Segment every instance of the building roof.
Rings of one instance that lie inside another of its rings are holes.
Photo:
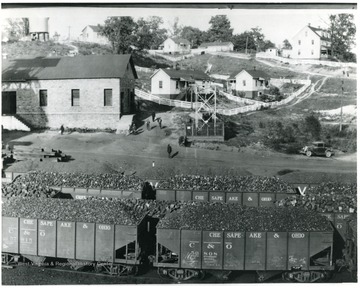
[[[218,42],[205,42],[200,45],[199,48],[202,48],[216,46],[226,46],[233,45],[233,43],[231,42],[222,42],[216,41]]]
[[[81,31],[83,32],[86,28],[86,27],[90,27],[94,32],[99,32],[100,30],[100,28],[96,25],[88,25]]]
[[[252,76],[253,79],[260,79],[258,78],[270,79],[270,76],[266,73],[260,70],[246,70],[244,69],[240,71],[236,71],[232,73],[228,79],[235,79],[237,75],[243,71],[245,71]]]
[[[201,71],[197,70],[185,70],[167,69],[160,69],[154,73],[151,77],[151,78],[160,70],[164,71],[167,75],[169,75],[171,79],[175,79],[180,80],[180,79],[188,81],[195,80],[210,80],[210,77],[205,73]]]
[[[103,78],[122,78],[128,69],[132,69],[136,79],[137,75],[130,53],[124,55],[94,55],[70,57],[47,58],[43,57],[7,60],[3,60],[2,65],[2,81],[8,81],[44,80],[65,79],[80,79]]]
[[[332,41],[329,38],[325,37],[323,37],[321,32],[328,32],[325,29],[317,28],[310,26],[308,26],[310,30],[311,30],[318,36],[319,36],[321,40],[328,41]]]
[[[175,43],[179,44],[184,43],[182,44],[190,45],[190,43],[187,39],[175,37],[169,39],[172,39]]]

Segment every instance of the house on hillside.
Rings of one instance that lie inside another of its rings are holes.
[[[265,53],[270,56],[278,56],[279,52],[278,54],[278,49],[274,47],[272,48],[270,48],[266,49]]]
[[[293,37],[291,41],[292,49],[291,58],[298,59],[317,59],[328,58],[331,54],[331,45],[330,34],[326,30],[319,28],[312,27],[310,23],[302,29]]]
[[[190,70],[164,69],[158,69],[152,74],[151,79],[151,94],[162,97],[170,99],[183,100],[191,100],[187,98],[189,93],[189,89],[193,84],[202,85],[210,85],[210,77],[202,71]]]
[[[180,38],[168,38],[160,45],[160,49],[165,53],[172,54],[187,54],[191,52],[191,46],[190,42],[186,39]]]
[[[87,25],[82,31],[79,39],[80,41],[93,43],[102,44],[104,45],[109,44],[109,40],[104,36],[100,35],[100,29],[98,26],[92,25]]]
[[[2,60],[2,116],[12,116],[29,124],[35,128],[49,127],[58,129],[62,124],[66,127],[107,128],[116,129],[122,115],[132,113],[135,107],[134,98],[134,88],[137,75],[131,55],[91,55],[86,56],[51,58],[40,57],[28,59]]]
[[[237,95],[243,91],[244,97],[253,99],[254,98],[263,95],[268,87],[268,83],[271,77],[266,73],[262,71],[253,69],[255,70],[241,70],[239,73],[238,71],[231,74],[227,81],[228,90],[235,92]]]
[[[225,52],[232,51],[234,50],[234,46],[232,42],[205,42],[201,44],[198,49],[203,49],[207,52],[221,52],[221,51]]]

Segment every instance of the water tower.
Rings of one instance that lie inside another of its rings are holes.
[[[41,41],[48,41],[49,39],[49,27],[48,23],[49,21],[49,17],[44,17],[46,18],[30,18],[29,21],[29,30],[31,37],[31,38],[34,42],[36,40]]]

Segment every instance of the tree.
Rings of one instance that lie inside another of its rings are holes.
[[[24,35],[29,35],[29,18],[22,18],[23,24],[23,29]]]
[[[261,31],[262,29],[258,27],[254,27],[256,28],[251,28],[251,34],[255,43],[258,52],[259,51],[264,50],[264,41],[265,37],[263,33]]]
[[[105,26],[99,25],[100,30],[100,34],[107,37],[111,43],[114,53],[119,54],[124,54],[129,52],[131,48],[130,46],[134,45],[136,42],[135,29],[136,31],[136,24],[132,17],[126,16],[124,17],[108,17],[105,21]]]
[[[210,25],[211,23],[211,26],[208,31],[210,37],[209,41],[231,41],[232,37],[233,29],[231,26],[230,22],[226,15],[215,15],[217,16],[212,16],[209,22]]]
[[[180,18],[176,17],[175,16],[174,21],[171,25],[169,30],[168,31],[169,35],[172,37],[179,37],[182,29],[182,27],[179,23],[179,19]]]
[[[275,48],[275,44],[269,40],[265,40],[263,43],[262,48],[262,50],[266,50],[270,48]]]
[[[282,48],[285,49],[292,49],[292,45],[290,43],[288,39],[286,39],[283,41],[283,45]]]
[[[28,29],[26,31],[26,24],[27,22],[27,28],[28,26],[28,18],[7,18],[5,24],[4,30],[5,30],[10,40],[18,40],[22,37],[26,35],[27,35],[26,32]],[[27,19],[26,22],[26,23],[24,21],[24,19]]]
[[[202,42],[203,32],[204,34],[204,32],[197,28],[195,28],[191,26],[186,26],[182,28],[180,35],[180,37],[186,39],[190,41],[192,49],[194,47],[198,47]]]
[[[136,24],[136,33],[135,31],[136,39],[136,45],[139,50],[147,49],[156,48],[165,40],[166,36],[166,29],[160,29],[160,26],[163,22],[162,18],[157,16],[153,16],[146,19],[140,17]]]
[[[351,14],[347,14],[343,13],[343,14],[334,15],[330,15],[329,19],[330,23],[328,31],[330,35],[331,45],[331,52],[332,56],[336,56],[342,60],[348,61],[352,56],[351,49],[355,42],[356,31],[356,27],[353,21],[355,17]]]
[[[234,50],[243,51],[248,50],[246,51],[252,50],[256,50],[256,45],[253,36],[250,31],[246,31],[240,34],[237,34],[232,37],[232,42],[234,45]]]
[[[318,118],[313,114],[306,116],[303,124],[303,128],[304,132],[308,134],[315,140],[319,140],[320,138],[321,128],[321,124]]]

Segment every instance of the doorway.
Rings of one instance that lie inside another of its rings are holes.
[[[3,91],[2,94],[2,115],[15,115],[16,113],[16,91]]]

